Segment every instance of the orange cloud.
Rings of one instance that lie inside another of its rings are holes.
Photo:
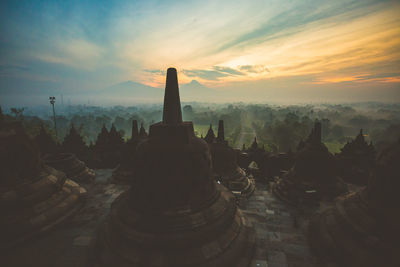
[[[313,84],[328,84],[333,83],[352,82],[376,82],[391,83],[395,83],[400,82],[400,76],[386,77],[376,78],[372,78],[373,76],[369,74],[360,74],[362,75],[342,76],[338,76],[324,77],[318,78],[314,81],[310,83]]]

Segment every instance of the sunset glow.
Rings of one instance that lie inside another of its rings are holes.
[[[31,81],[50,82],[65,90],[94,90],[129,80],[156,87],[163,87],[166,69],[171,66],[178,68],[181,85],[196,80],[207,87],[228,89],[240,83],[246,87],[255,82],[266,90],[273,88],[275,79],[286,79],[286,88],[311,86],[317,90],[319,86],[330,84],[354,83],[369,88],[390,85],[391,99],[394,93],[399,92],[400,72],[400,3],[396,1],[343,1],[217,1],[186,1],[182,3],[175,1],[121,1],[117,4],[101,1],[78,5],[77,1],[59,2],[36,1],[29,4],[22,1],[2,3],[0,74],[1,80],[1,92],[15,90]]]

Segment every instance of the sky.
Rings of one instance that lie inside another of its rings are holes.
[[[400,102],[400,1],[346,0],[306,0],[196,1],[109,1],[6,1],[2,0],[0,6],[0,96],[38,94],[48,94],[54,88],[65,94],[77,95],[83,92],[93,92],[126,81],[132,81],[155,87],[164,87],[166,68],[177,67],[180,84],[188,83],[193,80],[218,91],[218,101],[267,101],[271,100],[338,101],[383,101]]]

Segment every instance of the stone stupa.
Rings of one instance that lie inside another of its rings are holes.
[[[90,266],[113,266],[162,267],[200,266],[227,267],[248,266],[253,254],[255,242],[255,231],[235,204],[235,198],[225,187],[216,183],[212,177],[211,158],[207,143],[195,136],[192,122],[183,122],[182,119],[176,68],[170,68],[167,72],[167,77],[164,101],[163,120],[158,123],[151,125],[148,138],[137,147],[138,160],[136,164],[137,172],[132,182],[131,189],[123,193],[114,201],[109,215],[98,230],[92,248],[90,260]]]
[[[95,171],[87,167],[85,163],[77,158],[75,154],[71,153],[56,153],[52,154],[46,154],[43,158],[45,164],[65,173],[69,179],[79,183],[90,183],[94,181],[96,176]]]
[[[55,153],[59,151],[60,149],[55,141],[49,133],[45,128],[43,124],[41,124],[40,130],[38,135],[36,135],[34,139],[40,150],[42,156],[43,155],[50,153]]]
[[[356,138],[350,142],[346,143],[344,147],[340,150],[342,151],[335,156],[338,160],[340,176],[345,182],[361,185],[366,185],[368,182],[368,178],[370,173],[373,169],[375,164],[376,152],[372,143],[368,144],[365,140],[364,135],[361,128],[360,131]]]
[[[265,183],[266,181],[268,169],[268,161],[269,153],[265,151],[264,146],[259,146],[256,136],[252,143],[247,150],[243,149],[245,152],[246,157],[243,157],[244,155],[239,159],[240,166],[246,169],[248,173],[252,175],[257,182]]]
[[[212,128],[212,124],[210,124],[210,126],[205,137],[203,138],[206,142],[210,144],[216,142],[216,138],[214,132]]]
[[[113,123],[109,132],[104,124],[102,128],[100,133],[98,134],[97,139],[92,149],[94,156],[95,156],[92,165],[96,166],[96,168],[103,169],[111,168],[112,169],[117,167],[121,160],[122,154],[121,152],[124,146],[124,142],[120,133],[115,128]]]
[[[317,255],[320,261],[320,266],[334,266],[371,267],[381,266],[392,267],[400,266],[400,247],[399,243],[400,235],[400,213],[399,209],[400,197],[398,190],[400,186],[399,174],[400,170],[400,139],[396,144],[382,151],[378,157],[375,170],[370,177],[367,187],[360,191],[338,198],[334,206],[316,213],[311,220],[309,227],[309,239],[312,251]]]
[[[1,212],[0,227],[0,253],[7,253],[6,249],[24,242],[28,239],[45,232],[57,225],[63,222],[82,207],[83,202],[86,191],[76,183],[67,178],[65,174],[45,165],[41,159],[39,150],[35,143],[29,138],[20,124],[16,123],[1,123],[0,128],[0,159],[1,163],[0,168],[0,208]],[[7,266],[7,263],[2,262],[3,266]]]
[[[125,145],[122,153],[122,157],[120,165],[113,171],[112,178],[112,182],[119,184],[130,184],[135,174],[135,166],[136,156],[136,149],[140,142],[144,140],[147,136],[142,124],[141,129],[142,134],[139,134],[137,120],[132,120],[132,133],[131,137]]]
[[[218,135],[215,142],[209,143],[210,148],[212,157],[213,171],[214,171],[215,179],[219,181],[230,190],[239,198],[247,198],[254,192],[255,188],[255,182],[253,179],[249,179],[244,170],[238,166],[237,154],[235,150],[229,146],[224,136],[224,125],[223,120],[219,120]]]
[[[282,176],[277,181],[273,186],[273,191],[276,196],[290,204],[297,205],[303,204],[313,206],[318,206],[321,200],[331,200],[339,195],[347,192],[347,187],[337,175],[335,170],[336,166],[334,157],[328,150],[326,146],[321,141],[321,122],[316,122],[307,140],[301,150],[296,154],[294,166],[288,172],[284,172]]]
[[[88,168],[85,162],[80,159],[87,158],[88,153],[88,149],[82,137],[77,130],[73,124],[72,124],[69,132],[65,138],[62,145],[62,149],[64,153],[58,152],[52,153],[48,153],[42,156],[43,161],[44,160],[45,164],[65,173],[69,179],[73,180],[79,183],[89,183],[95,181],[95,173],[93,169]]]

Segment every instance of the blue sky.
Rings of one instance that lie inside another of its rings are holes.
[[[183,85],[194,79],[209,87],[224,90],[241,99],[243,94],[252,99],[273,98],[274,92],[282,98],[308,92],[311,100],[315,94],[324,99],[322,92],[345,89],[360,93],[360,100],[400,100],[400,16],[400,1],[351,1],[347,0],[329,1],[257,1],[221,1],[2,1],[0,5],[0,94],[11,94],[20,90],[38,92],[56,87],[63,92],[78,93],[102,89],[117,83],[129,80],[163,88],[165,69],[171,66],[178,68],[180,81]],[[327,99],[333,94],[327,93]],[[341,95],[334,91],[333,95]]]

